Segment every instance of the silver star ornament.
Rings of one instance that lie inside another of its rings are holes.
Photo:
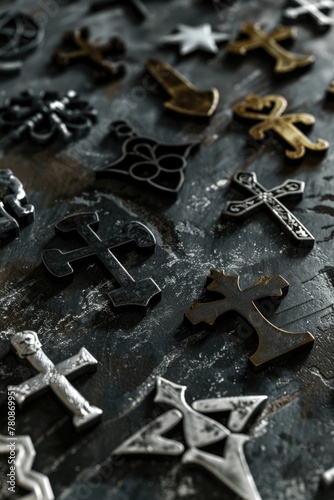
[[[202,50],[214,54],[218,52],[217,42],[227,41],[229,39],[229,35],[225,33],[212,31],[211,24],[206,23],[195,27],[180,24],[177,26],[178,32],[162,37],[162,42],[170,44],[180,44],[180,55],[186,55],[197,50]]]

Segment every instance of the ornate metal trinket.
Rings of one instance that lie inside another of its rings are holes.
[[[112,250],[127,250],[135,247],[138,251],[149,252],[154,251],[156,243],[155,237],[149,229],[139,222],[133,221],[124,226],[122,233],[114,236],[106,241],[102,241],[94,230],[98,230],[99,220],[97,213],[92,212],[69,216],[56,225],[56,232],[62,237],[69,237],[72,233],[74,237],[82,239],[86,242],[87,246],[65,253],[58,249],[44,250],[42,257],[43,263],[51,277],[60,280],[73,279],[74,271],[70,263],[90,258],[94,261],[96,257],[106,270],[116,279],[121,287],[109,293],[109,297],[114,308],[119,311],[130,308],[142,310],[146,312],[151,304],[161,299],[161,290],[150,277],[140,281],[135,281],[113,254]]]
[[[282,204],[280,200],[284,200],[299,201],[303,195],[305,183],[301,181],[289,179],[279,186],[268,190],[258,183],[257,178],[255,173],[238,172],[233,178],[232,182],[235,187],[244,191],[253,196],[243,201],[229,202],[226,209],[222,215],[233,220],[243,220],[249,217],[258,211],[265,208],[295,245],[301,247],[313,247],[315,239],[309,232],[289,210]]]
[[[125,50],[124,44],[120,38],[116,37],[110,38],[109,42],[103,45],[96,44],[89,41],[90,33],[89,28],[84,27],[71,32],[66,32],[63,37],[65,43],[73,46],[73,50],[65,52],[58,50],[54,52],[54,59],[59,65],[66,66],[73,62],[83,60],[93,65],[95,69],[95,78],[100,81],[104,81],[108,79],[122,76],[125,72],[125,68],[123,64],[115,64],[105,58],[105,56],[116,56],[124,54]]]
[[[31,223],[34,221],[35,213],[34,206],[29,204],[22,183],[13,174],[11,170],[8,169],[0,170],[0,240],[5,240],[15,238],[20,235],[20,227]]]
[[[20,13],[12,14],[8,12],[0,15],[0,73],[10,73],[18,71],[22,68],[22,59],[40,43],[44,36],[44,29],[41,25],[37,24],[33,18],[27,15]]]
[[[249,359],[255,369],[262,368],[270,362],[288,357],[302,349],[312,347],[315,338],[308,332],[302,332],[292,333],[276,327],[263,316],[256,304],[257,300],[268,297],[280,297],[287,293],[289,285],[287,281],[280,276],[261,276],[256,284],[242,291],[239,285],[240,276],[236,275],[228,275],[223,271],[219,272],[213,269],[208,277],[213,281],[207,286],[207,290],[223,295],[224,299],[203,303],[194,303],[189,311],[185,313],[186,318],[194,325],[205,323],[212,326],[219,317],[230,311],[235,311],[248,321],[258,335],[259,343],[257,350]]]
[[[256,140],[264,140],[268,131],[273,131],[291,147],[285,150],[285,154],[288,159],[292,161],[297,161],[303,159],[307,151],[314,154],[323,154],[329,149],[329,143],[321,138],[314,144],[295,124],[302,124],[305,126],[312,126],[316,121],[314,116],[306,113],[292,114],[283,114],[287,107],[288,103],[286,99],[279,95],[269,95],[262,97],[257,95],[249,94],[244,101],[234,107],[235,116],[243,120],[261,121],[249,129],[249,135]]]
[[[334,8],[334,0],[317,0],[312,2],[308,0],[293,0],[294,6],[288,7],[284,10],[284,16],[290,20],[294,21],[301,16],[307,15],[312,17],[312,18],[316,23],[319,27],[325,27],[327,28],[333,25],[334,19],[330,17],[321,11],[328,11]]]
[[[116,5],[128,6],[132,8],[139,18],[144,19],[148,18],[150,14],[148,10],[144,4],[141,0],[98,0],[91,3],[91,11],[98,11],[107,8],[118,6]]]
[[[219,99],[219,91],[215,88],[206,91],[202,91],[197,88],[171,66],[164,62],[153,59],[148,59],[146,63],[147,69],[169,94],[172,98],[164,103],[164,107],[171,110],[182,114],[199,117],[211,117],[218,105]]]
[[[96,359],[85,348],[81,348],[79,353],[56,365],[44,354],[41,344],[36,333],[31,331],[25,331],[15,334],[10,341],[19,358],[26,359],[39,374],[17,386],[9,386],[7,391],[14,391],[17,404],[22,406],[27,399],[40,395],[48,387],[54,392],[61,401],[73,415],[73,424],[77,431],[81,431],[100,420],[102,414],[102,410],[89,404],[86,400],[72,385],[68,380],[67,377],[73,378],[82,374],[87,371],[95,371],[98,363]]]
[[[16,483],[20,488],[27,490],[30,494],[23,497],[27,500],[54,500],[53,492],[48,477],[31,469],[36,453],[32,442],[30,436],[16,436],[13,438],[6,436],[0,434],[0,454],[8,454],[12,450],[15,454],[15,461],[14,490],[9,490],[15,492]]]
[[[295,28],[281,26],[269,34],[263,32],[259,24],[245,23],[241,25],[241,34],[249,37],[228,43],[228,51],[234,54],[245,55],[252,50],[261,48],[276,60],[275,72],[283,74],[311,65],[316,59],[312,56],[305,56],[293,53],[286,50],[277,42],[295,38],[297,31]]]
[[[199,147],[199,143],[190,143],[182,145],[172,145],[162,144],[151,138],[138,136],[129,124],[124,121],[120,121],[112,123],[112,130],[115,135],[123,141],[123,154],[121,158],[113,163],[96,172],[97,178],[114,177],[128,177],[141,184],[145,184],[154,189],[162,193],[176,197],[184,182],[184,171],[187,165],[187,159],[192,152],[196,151]]]
[[[219,398],[194,402],[191,409],[185,399],[186,386],[175,384],[161,377],[157,377],[157,393],[154,401],[172,406],[173,408],[157,418],[129,438],[114,451],[113,455],[141,454],[174,456],[183,455],[182,464],[195,464],[205,469],[243,499],[248,500],[261,500],[259,493],[247,464],[243,449],[244,444],[250,439],[246,434],[232,434],[244,430],[250,418],[259,410],[266,400],[266,396]],[[185,448],[182,443],[162,436],[177,425],[183,419],[183,431],[185,443],[188,448],[184,454]],[[206,412],[227,411],[231,412],[226,427],[214,420],[202,414]],[[223,457],[200,450],[200,448],[226,440]]]
[[[205,51],[214,54],[218,52],[218,48],[217,43],[227,41],[230,37],[228,34],[220,32],[213,32],[211,25],[207,23],[196,27],[181,24],[177,25],[178,32],[162,37],[162,42],[170,44],[180,44],[180,55],[186,55],[197,50]]]
[[[10,131],[5,140],[1,141],[0,146],[4,147],[12,142],[21,140],[25,137],[30,138],[36,144],[43,145],[53,140],[58,136],[62,139],[68,141],[82,137],[87,134],[92,126],[97,120],[97,113],[87,102],[81,100],[75,91],[69,90],[62,98],[57,92],[45,91],[36,94],[32,89],[21,93],[19,97],[10,98],[0,110],[0,129],[6,132]]]
[[[326,471],[322,474],[322,478],[321,478],[324,485],[328,487],[328,486],[332,486],[334,483],[334,467]]]

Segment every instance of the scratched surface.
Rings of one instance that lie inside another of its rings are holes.
[[[183,0],[146,2],[153,16],[142,24],[131,11],[120,6],[89,15],[87,2],[36,2],[24,1],[25,12],[39,14],[46,24],[46,39],[27,60],[19,76],[1,79],[1,98],[12,96],[27,88],[65,90],[72,87],[98,109],[100,120],[88,137],[67,146],[59,142],[40,148],[25,141],[3,152],[0,167],[9,168],[21,179],[36,210],[36,222],[23,230],[20,238],[1,247],[0,286],[1,329],[0,348],[0,432],[6,434],[6,386],[19,383],[33,374],[29,367],[21,364],[9,348],[10,335],[25,328],[37,331],[45,352],[55,363],[76,354],[83,345],[99,360],[98,373],[81,376],[73,383],[90,402],[104,410],[101,424],[79,436],[74,432],[70,417],[50,392],[17,411],[17,434],[30,434],[37,452],[33,468],[49,476],[56,499],[179,500],[208,498],[224,500],[236,498],[229,489],[202,471],[183,467],[179,458],[151,458],[127,457],[124,463],[111,461],[111,451],[153,417],[156,374],[188,386],[190,400],[221,396],[268,395],[268,403],[249,431],[252,437],[244,450],[252,473],[263,500],[328,500],[334,498],[334,490],[319,490],[320,474],[334,465],[334,421],[333,304],[334,196],[333,147],[321,160],[306,159],[298,168],[285,165],[282,145],[273,138],[260,147],[247,140],[247,127],[234,121],[230,108],[248,93],[281,93],[289,100],[289,111],[313,113],[318,120],[310,137],[332,140],[334,129],[334,106],[324,102],[325,91],[334,74],[333,61],[334,31],[318,32],[306,21],[298,21],[299,35],[292,50],[317,56],[315,66],[301,76],[275,80],[271,61],[255,53],[238,62],[226,58],[225,43],[217,56],[194,54],[181,58],[173,47],[160,47],[158,38],[181,22],[195,25],[207,21],[236,37],[241,21],[261,21],[268,30],[280,22],[284,1],[223,2],[217,12],[210,2]],[[162,300],[145,316],[137,313],[113,315],[106,295],[115,285],[96,264],[78,272],[70,285],[53,285],[41,268],[41,251],[48,247],[75,248],[54,236],[54,224],[69,213],[98,211],[101,221],[99,236],[105,238],[124,223],[135,219],[147,224],[159,242],[154,256],[143,257],[134,252],[119,257],[136,280],[151,276],[162,290]],[[281,274],[290,284],[290,290],[272,316],[273,323],[290,331],[311,331],[316,338],[313,350],[255,374],[250,368],[247,359],[256,349],[257,336],[244,334],[234,317],[222,321],[210,332],[204,328],[193,331],[182,319],[191,302],[203,298],[206,277],[212,267],[241,275],[242,288],[254,283],[261,274]],[[200,140],[202,149],[188,162],[185,184],[176,202],[118,180],[95,180],[94,171],[119,157],[122,148],[107,134],[110,121],[128,119],[138,132],[171,144]],[[254,216],[240,226],[223,223],[219,217],[227,201],[244,198],[229,188],[230,176],[240,170],[255,171],[260,182],[269,189],[290,177],[306,181],[305,198],[292,209],[317,240],[313,250],[296,250],[265,212]],[[50,65],[50,53],[61,45],[61,32],[89,24],[94,38],[120,34],[126,42],[126,77],[96,88],[91,71],[79,63],[63,72]],[[144,61],[149,56],[165,59],[200,88],[218,87],[222,95],[218,110],[209,123],[167,114],[162,105],[166,95],[145,78]],[[0,499],[9,498],[3,479],[0,486]],[[0,473],[5,476],[5,456],[0,457]]]

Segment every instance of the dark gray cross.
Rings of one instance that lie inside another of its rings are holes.
[[[90,404],[73,386],[66,377],[76,377],[89,370],[95,370],[97,365],[97,360],[84,347],[77,354],[56,365],[46,356],[42,349],[41,344],[36,333],[31,331],[24,331],[16,334],[11,338],[11,343],[17,354],[21,359],[26,359],[39,374],[16,386],[9,386],[8,391],[14,391],[16,401],[20,406],[24,404],[27,399],[35,397],[41,394],[49,387],[58,397],[73,415],[73,423],[76,429],[80,431],[95,423],[101,418],[102,410]]]
[[[295,180],[287,180],[281,185],[270,190],[265,189],[258,181],[255,173],[247,173],[241,172],[234,175],[232,183],[238,188],[252,194],[253,196],[243,201],[235,202],[230,202],[222,215],[229,218],[235,218],[246,219],[264,207],[268,210],[270,214],[278,223],[294,244],[300,247],[313,247],[315,240],[311,234],[287,208],[282,204],[280,200],[284,200],[299,201],[302,197],[304,190],[304,182]]]
[[[149,17],[149,12],[141,0],[97,0],[91,4],[91,11],[97,11],[113,7],[119,4],[123,6],[126,5],[132,7],[135,12],[141,19],[145,19]]]
[[[50,249],[43,252],[42,259],[47,270],[52,277],[61,280],[72,278],[74,273],[71,263],[85,259],[98,259],[121,286],[109,294],[113,307],[119,310],[130,308],[140,309],[146,312],[151,303],[161,299],[161,291],[155,282],[150,278],[139,281],[135,281],[113,254],[112,250],[126,249],[134,246],[139,250],[150,251],[154,250],[156,243],[155,237],[147,227],[138,222],[132,221],[123,228],[123,232],[106,241],[102,241],[93,229],[98,229],[99,221],[98,215],[94,212],[69,216],[56,225],[56,232],[63,237],[73,234],[80,237],[86,242],[87,246],[65,253],[58,249]]]

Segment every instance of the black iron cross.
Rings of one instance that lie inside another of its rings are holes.
[[[248,321],[255,330],[259,339],[259,344],[255,353],[250,357],[250,361],[255,369],[261,368],[273,361],[282,359],[304,348],[312,347],[315,338],[308,332],[289,332],[275,326],[264,317],[258,308],[255,301],[268,297],[279,297],[287,293],[289,284],[282,276],[261,276],[256,284],[244,290],[240,289],[239,281],[240,277],[236,275],[229,275],[222,271],[212,270],[209,278],[213,281],[208,285],[207,290],[224,295],[223,299],[210,302],[192,304],[192,308],[184,315],[194,325],[202,323],[213,325],[218,318],[230,311],[235,311]]]
[[[148,18],[150,14],[148,10],[141,0],[97,0],[91,4],[91,11],[97,11],[102,10],[108,8],[114,7],[119,4],[123,6],[126,5],[132,7],[136,14],[142,19]]]
[[[73,277],[74,271],[71,265],[72,262],[88,259],[98,259],[112,276],[117,280],[121,287],[108,294],[114,308],[118,311],[129,308],[134,308],[146,311],[151,304],[161,299],[161,291],[155,282],[150,278],[139,281],[135,281],[113,254],[111,250],[127,249],[134,246],[139,250],[150,251],[154,250],[156,243],[155,237],[147,227],[138,222],[132,221],[123,228],[123,232],[106,241],[102,241],[93,229],[98,229],[99,221],[98,215],[93,212],[69,216],[56,225],[56,232],[63,237],[71,234],[78,235],[86,242],[87,246],[65,253],[58,249],[51,249],[43,251],[42,260],[47,270],[52,277],[59,280],[65,280]]]
[[[257,178],[255,173],[246,173],[242,172],[236,174],[233,179],[233,184],[238,188],[252,194],[252,197],[240,202],[230,202],[222,215],[229,218],[235,218],[246,219],[262,208],[266,208],[270,214],[278,223],[294,244],[300,247],[313,247],[315,240],[311,234],[285,206],[279,201],[288,199],[292,201],[297,201],[301,199],[304,191],[304,182],[295,180],[287,180],[281,185],[270,190],[266,190],[262,185],[257,182]]]

